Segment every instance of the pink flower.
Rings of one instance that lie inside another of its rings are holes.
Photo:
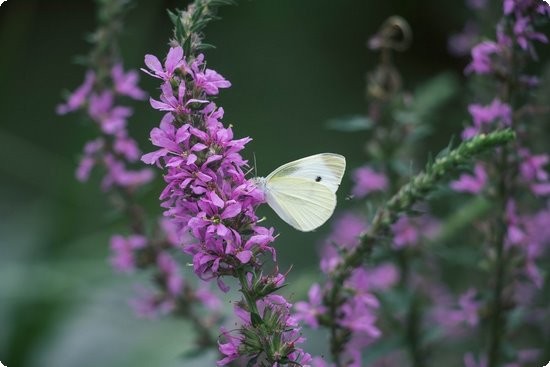
[[[368,166],[364,166],[357,169],[352,173],[355,184],[352,190],[352,194],[358,198],[362,198],[372,192],[379,191],[385,191],[388,186],[388,182],[387,178],[384,174],[376,172]]]
[[[342,215],[335,220],[332,229],[332,233],[328,236],[322,249],[321,264],[321,269],[326,273],[332,271],[339,263],[341,259],[338,248],[342,247],[343,248],[351,249],[357,246],[359,241],[359,237],[368,227],[366,219],[361,216],[354,213],[349,212]]]
[[[228,364],[234,360],[240,357],[240,347],[242,342],[243,341],[233,335],[226,329],[222,327],[221,329],[221,333],[224,338],[227,342],[222,344],[218,340],[219,350],[225,357],[217,362],[217,366],[223,366]]]
[[[147,240],[145,237],[137,235],[133,235],[126,237],[126,238],[120,235],[114,235],[110,241],[110,245],[113,255],[110,260],[112,265],[117,271],[129,273],[135,269],[135,251],[140,249],[146,246]]]
[[[487,74],[491,73],[493,70],[493,66],[491,56],[499,51],[499,46],[494,42],[489,41],[485,41],[473,47],[471,51],[472,59],[471,63],[466,67],[465,71],[466,73]]]
[[[157,264],[158,268],[165,280],[167,286],[167,290],[170,296],[175,297],[181,294],[183,290],[184,282],[183,278],[179,272],[179,267],[177,262],[166,252],[161,252],[157,258]]]
[[[145,57],[145,63],[152,72],[142,68],[141,70],[150,75],[157,78],[167,81],[173,77],[174,73],[178,68],[186,66],[183,49],[179,46],[175,47],[172,47],[168,53],[164,66],[164,68],[156,56],[148,54]]]
[[[61,104],[57,106],[56,111],[58,114],[63,115],[77,110],[81,108],[86,103],[89,96],[93,88],[96,78],[95,72],[89,69],[86,73],[85,79],[82,85],[77,88],[68,98],[66,104]]]
[[[129,107],[117,106],[115,104],[114,95],[110,90],[106,90],[98,94],[92,94],[89,99],[88,113],[91,118],[98,123],[105,134],[114,135],[125,129],[127,119],[132,115],[132,111]]]
[[[325,313],[327,308],[322,304],[322,293],[321,288],[319,284],[314,284],[310,289],[308,293],[308,302],[301,301],[296,303],[295,306],[297,320],[303,320],[309,327],[313,328],[317,328],[319,325],[317,317]]]
[[[472,104],[468,106],[468,110],[473,118],[474,126],[481,128],[484,124],[492,122],[496,120],[500,120],[505,126],[509,126],[511,122],[512,114],[511,106],[505,103],[496,98],[488,105],[484,106],[477,104]]]
[[[113,82],[115,91],[121,95],[125,95],[137,100],[142,100],[146,98],[146,94],[137,84],[139,81],[139,77],[138,73],[134,70],[130,70],[125,74],[121,63],[116,63],[111,70],[111,75]]]
[[[193,77],[196,87],[203,90],[208,95],[217,95],[220,88],[229,88],[232,84],[221,75],[213,70],[204,68],[204,55],[200,53],[191,65],[191,69],[193,73]]]
[[[454,190],[458,192],[465,192],[473,194],[477,194],[481,192],[486,186],[488,177],[482,164],[477,162],[474,169],[474,176],[467,174],[462,174],[458,180],[451,182],[450,187]]]

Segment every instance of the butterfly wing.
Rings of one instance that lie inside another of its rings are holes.
[[[273,177],[267,182],[265,193],[267,202],[274,211],[286,222],[295,228],[301,231],[310,231],[318,227],[327,221],[334,211],[336,204],[336,196],[328,187],[313,180],[300,177],[286,176]]]
[[[266,179],[267,183],[278,178],[291,177],[305,179],[327,187],[332,193],[336,192],[340,184],[345,170],[346,164],[345,158],[341,155],[332,153],[321,153],[290,162],[278,168],[269,175]]]

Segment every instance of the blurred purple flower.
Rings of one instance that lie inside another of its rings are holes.
[[[159,270],[162,275],[166,280],[167,289],[169,296],[176,297],[182,293],[183,288],[184,284],[184,280],[179,272],[179,267],[175,260],[166,252],[161,252],[157,258],[157,265]]]
[[[118,271],[128,273],[135,270],[135,252],[140,249],[144,248],[147,244],[147,238],[139,235],[133,235],[126,237],[126,238],[120,235],[115,235],[111,237],[110,244],[111,250],[113,254],[110,260],[113,267]]]
[[[67,101],[65,104],[61,104],[57,106],[56,111],[58,114],[63,115],[77,110],[84,106],[87,101],[92,90],[96,80],[96,76],[94,71],[88,70],[85,75],[85,79],[82,85],[77,88],[67,99]]]
[[[118,106],[115,105],[115,97],[112,91],[108,90],[104,90],[98,94],[91,94],[89,100],[88,113],[91,118],[98,123],[101,129],[105,134],[114,135],[125,129],[127,120],[132,114],[132,109],[128,107]]]
[[[485,106],[477,104],[472,104],[467,108],[472,117],[475,126],[480,127],[487,123],[492,122],[496,120],[500,120],[504,126],[509,126],[511,122],[512,116],[512,110],[510,106],[506,103],[504,103],[497,98],[495,98],[490,104]]]
[[[393,242],[393,247],[396,249],[400,249],[409,246],[413,246],[419,243],[422,238],[429,239],[435,235],[438,229],[438,223],[432,218],[423,214],[423,216],[415,217],[401,216],[391,227],[394,235]]]
[[[339,249],[340,248],[352,249],[358,245],[359,237],[361,234],[367,230],[368,226],[366,219],[359,215],[351,212],[346,212],[335,219],[332,225],[332,232],[324,241],[321,252],[321,260],[320,265],[323,272],[327,273],[333,270],[339,263],[341,259]]]
[[[351,193],[357,198],[361,198],[372,192],[379,191],[385,191],[388,186],[388,181],[386,176],[382,173],[378,173],[368,166],[364,166],[354,170],[352,174],[354,183],[355,183]]]
[[[132,98],[136,100],[142,100],[146,98],[146,93],[137,85],[139,81],[139,76],[136,70],[130,70],[126,73],[124,72],[122,64],[118,63],[113,66],[111,70],[111,75],[114,85],[114,89],[118,94],[127,96]]]
[[[487,74],[493,72],[493,66],[491,56],[499,51],[499,46],[494,42],[488,41],[484,41],[477,45],[472,48],[471,52],[472,60],[470,64],[466,67],[465,71],[466,73]]]
[[[476,163],[474,170],[474,176],[467,174],[462,174],[459,179],[450,183],[450,187],[454,190],[458,192],[465,192],[473,194],[479,194],[485,187],[487,183],[488,178],[484,168],[481,163]]]
[[[477,24],[469,20],[464,26],[463,30],[450,36],[448,42],[448,50],[452,55],[461,57],[470,54],[472,48],[475,44],[476,40],[479,36],[479,28]]]
[[[295,305],[296,317],[298,321],[302,321],[306,323],[309,327],[316,329],[319,325],[318,316],[322,315],[327,311],[326,307],[322,305],[322,293],[320,285],[316,283],[310,289],[308,293],[308,302],[302,301],[296,303]]]

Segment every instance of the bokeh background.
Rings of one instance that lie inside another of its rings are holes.
[[[96,28],[94,1],[8,0],[0,9],[0,359],[8,367],[67,367],[182,366],[181,354],[190,348],[192,337],[188,323],[169,319],[151,321],[135,318],[127,303],[134,291],[134,284],[147,279],[114,274],[108,263],[108,241],[111,234],[125,231],[124,219],[116,213],[98,187],[98,178],[82,185],[74,179],[74,171],[84,142],[94,136],[95,130],[74,115],[56,117],[54,108],[61,100],[63,90],[72,90],[83,80],[84,68],[74,62],[76,56],[88,54],[89,46],[84,37]],[[347,156],[350,168],[365,162],[364,136],[326,130],[327,120],[365,112],[365,74],[377,63],[377,55],[367,49],[366,41],[389,15],[398,14],[409,20],[415,37],[411,48],[395,58],[403,77],[405,89],[414,91],[422,82],[444,72],[456,81],[459,89],[464,87],[463,69],[468,59],[449,56],[446,43],[450,34],[461,30],[469,12],[461,1],[428,0],[419,2],[403,0],[376,1],[356,0],[323,1],[315,0],[246,0],[220,10],[221,19],[207,27],[207,42],[218,47],[208,52],[208,64],[230,80],[234,87],[222,92],[218,102],[226,111],[225,121],[234,125],[237,136],[250,136],[254,139],[246,151],[247,158],[257,157],[258,174],[265,175],[282,163],[319,152],[336,152]],[[186,1],[136,1],[126,20],[121,46],[126,68],[143,67],[143,54],[165,55],[171,28],[165,9],[186,6]],[[312,279],[318,278],[316,245],[329,228],[329,224],[314,233],[297,233],[266,208],[267,220],[281,232],[277,245],[281,268],[294,267],[289,277],[291,299],[302,299]],[[457,93],[429,120],[433,120],[429,146],[420,145],[419,156],[446,146],[451,135],[459,132],[466,117],[465,99]],[[146,103],[137,103],[129,129],[144,151],[149,151],[148,131],[159,122],[159,114]],[[160,213],[157,197],[163,183],[159,182],[144,193],[143,201],[152,213]],[[156,96],[157,81],[143,75],[141,87]],[[347,180],[340,191],[341,207],[350,185]],[[204,356],[204,365],[211,364],[213,356]]]

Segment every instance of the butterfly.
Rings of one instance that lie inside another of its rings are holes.
[[[345,170],[346,162],[342,155],[331,153],[321,153],[287,163],[276,169],[266,177],[258,177],[254,179],[258,188],[263,191],[268,204],[278,215],[282,219],[296,229],[305,232],[314,230],[326,222],[333,214],[336,204],[336,192],[341,182]]]

